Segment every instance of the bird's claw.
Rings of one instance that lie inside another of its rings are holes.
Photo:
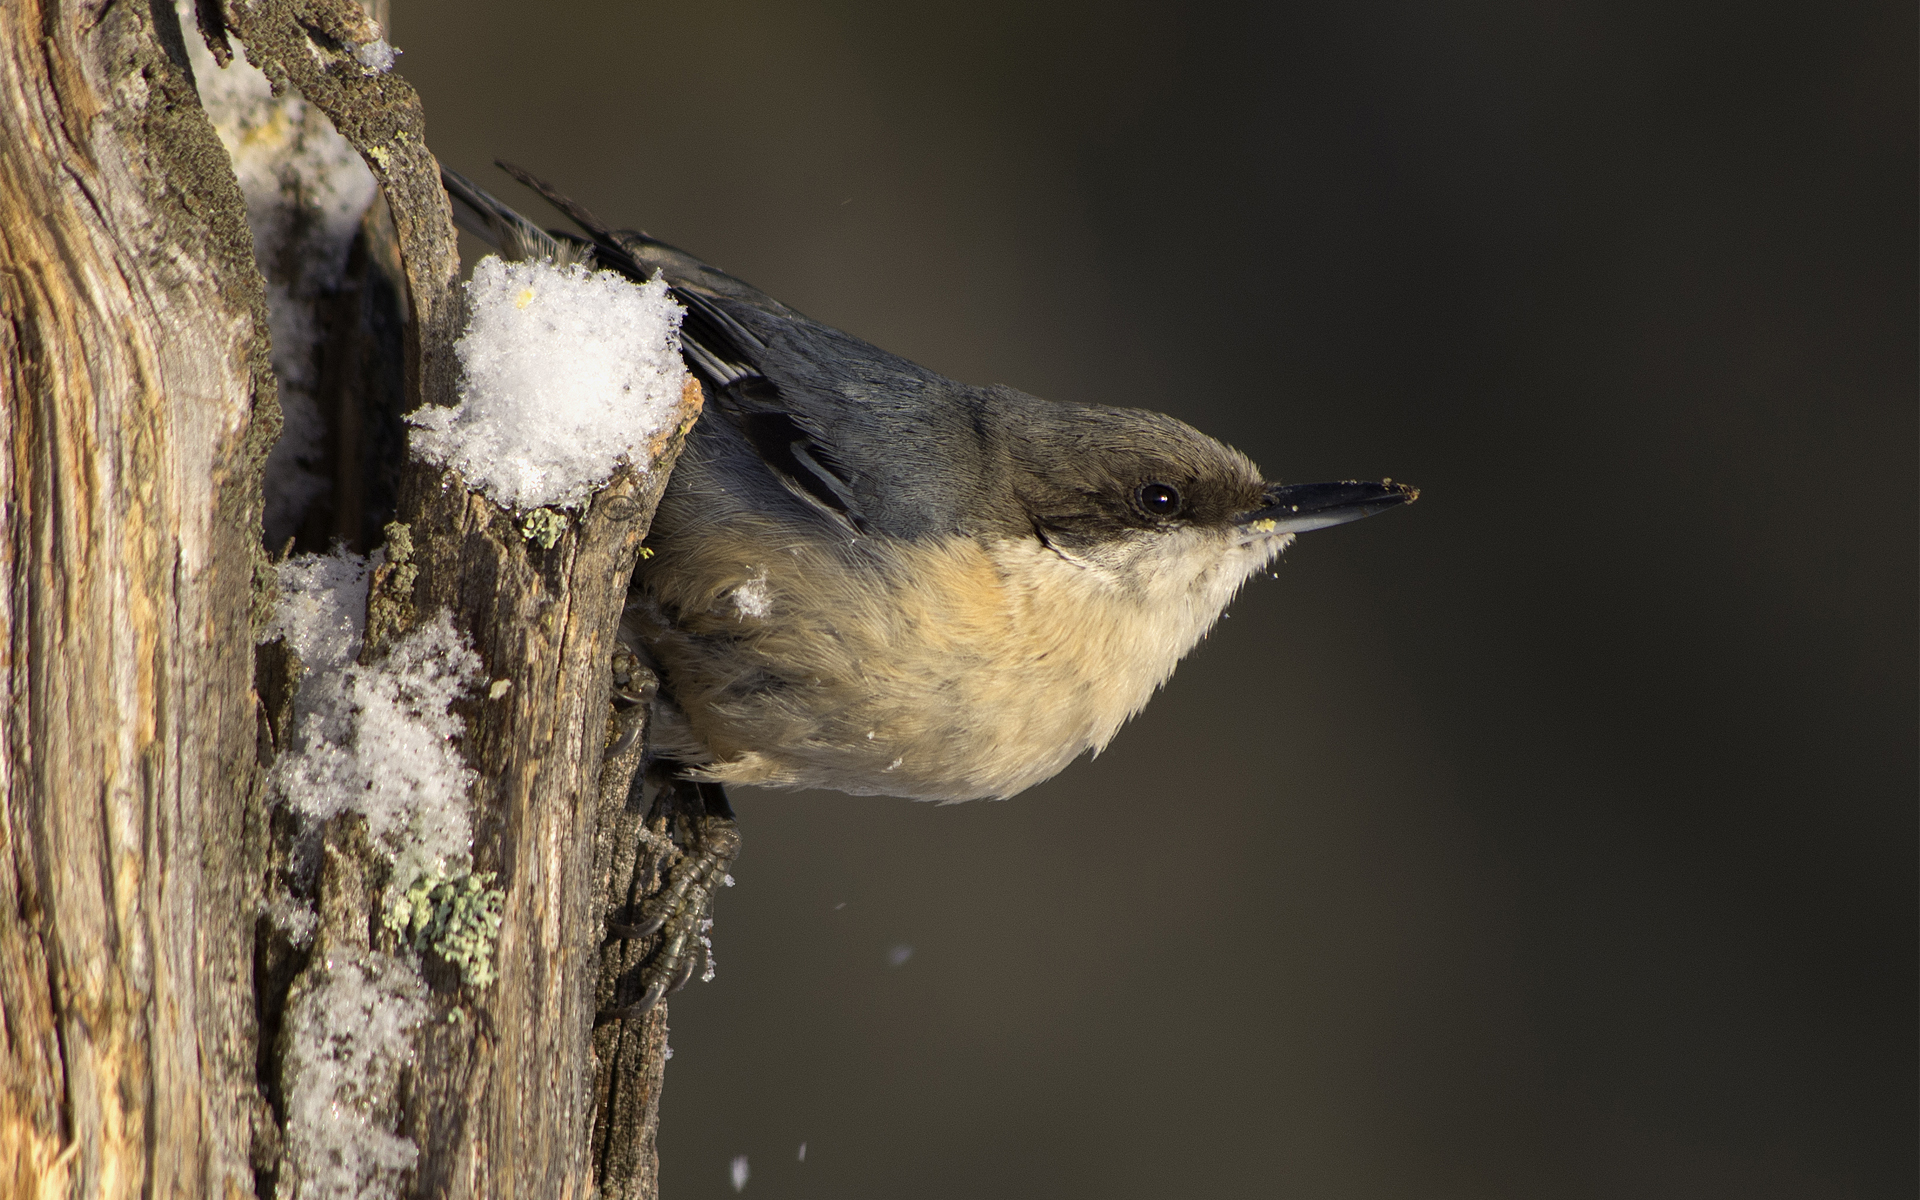
[[[707,937],[714,895],[731,881],[727,871],[741,847],[738,827],[730,814],[723,816],[708,812],[693,820],[691,844],[670,871],[666,886],[646,902],[636,922],[607,921],[607,938],[629,940],[659,935],[659,944],[638,970],[639,997],[632,1003],[601,1013],[597,1023],[637,1018],[688,983],[697,972],[711,978],[711,952]]]
[[[629,706],[649,703],[658,692],[659,682],[657,675],[643,661],[639,656],[624,646],[620,646],[612,654],[612,673],[610,697],[614,702]]]
[[[642,715],[630,712],[634,708],[648,705],[659,690],[658,676],[632,651],[623,646],[616,649],[612,657],[612,674],[609,699],[615,706],[620,729],[619,738],[606,750],[606,758],[616,758],[630,749],[643,727]]]
[[[640,733],[642,722],[637,719],[629,719],[623,723],[623,727],[618,737],[605,753],[606,758],[617,758],[631,748]]]

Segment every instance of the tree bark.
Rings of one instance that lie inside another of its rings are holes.
[[[11,1196],[296,1196],[305,1189],[284,1151],[291,1063],[277,1034],[289,1003],[342,953],[411,954],[382,920],[387,866],[351,813],[327,825],[313,950],[296,948],[266,917],[268,882],[289,856],[287,815],[269,813],[263,767],[283,746],[301,664],[280,645],[254,648],[274,598],[263,548],[261,466],[279,428],[263,289],[234,172],[197,99],[185,44],[171,6],[20,0],[0,7],[0,551],[6,718],[0,765],[0,1188]],[[490,686],[464,708],[477,874],[490,871],[503,893],[494,982],[476,987],[444,963],[425,962],[427,1018],[414,1030],[412,1058],[373,1108],[421,1152],[399,1191],[424,1196],[651,1197],[666,1013],[594,1027],[648,945],[604,942],[604,922],[656,888],[675,849],[632,804],[635,709],[613,716],[608,688],[624,589],[665,479],[702,398],[689,383],[679,422],[548,541],[441,469],[408,462],[397,481],[397,514],[370,597],[363,662],[444,609],[480,654]],[[384,192],[390,227],[371,214],[356,254],[393,264],[404,283],[406,405],[452,403],[461,308],[453,233],[416,95],[359,53],[381,34],[349,0],[197,0],[203,32],[218,57],[232,33],[275,84],[296,86],[361,153]],[[351,346],[323,362],[315,392],[329,412],[334,499],[313,530],[364,539],[382,505],[369,424],[393,417],[376,351]],[[330,302],[351,342],[384,319],[372,273],[354,268]]]
[[[238,186],[193,90],[178,26],[166,6],[16,0],[0,7],[0,523],[0,623],[7,630],[0,677],[7,712],[0,756],[0,1022],[0,1185],[14,1195],[203,1197],[253,1194],[252,1152],[262,1111],[256,1087],[251,945],[265,840],[253,686],[254,619],[261,612],[260,465],[278,429],[262,292]]]
[[[542,550],[490,501],[414,473],[406,499],[414,527],[435,530],[413,595],[416,606],[449,606],[469,620],[491,678],[513,685],[472,721],[472,749],[482,776],[476,795],[475,869],[497,872],[508,893],[497,956],[500,976],[472,1023],[427,1022],[416,1083],[417,1139],[438,1175],[422,1195],[586,1197],[594,1185],[587,1140],[593,1126],[593,1033],[604,914],[591,904],[602,879],[595,869],[598,782],[607,741],[611,665],[625,588],[666,472],[658,469],[643,478],[626,472],[601,492],[553,550]],[[698,411],[699,386],[690,382],[683,423],[657,445],[654,460],[669,457]]]
[[[631,1043],[615,1068],[595,1061],[595,1027],[608,892],[638,896],[659,885],[658,859],[629,851],[616,865],[601,849],[604,796],[627,794],[634,756],[608,761],[611,664],[626,585],[672,462],[701,405],[700,389],[690,381],[676,426],[602,489],[551,545],[543,546],[518,517],[467,488],[456,473],[415,461],[403,468],[398,506],[406,545],[390,540],[372,591],[363,661],[374,658],[416,624],[446,609],[482,656],[490,686],[466,716],[468,759],[481,775],[473,790],[473,871],[490,874],[505,892],[495,982],[482,990],[462,984],[454,972],[429,970],[429,1014],[414,1038],[415,1064],[399,1085],[397,1128],[421,1149],[409,1191],[420,1196],[585,1197],[591,1193],[651,1198],[656,1188],[652,1139],[664,1042],[664,1010],[649,1020],[642,1054]],[[416,405],[454,402],[453,340],[461,318],[453,230],[416,96],[397,74],[364,71],[353,53],[380,34],[345,0],[235,0],[223,17],[257,66],[299,88],[359,150],[383,187],[409,295],[409,395]],[[392,943],[379,921],[378,863],[363,862],[322,875],[322,940],[379,949]],[[599,1145],[613,1139],[626,1150],[612,1179],[599,1179],[608,1157],[588,1155],[597,1110],[622,1067],[653,1085],[621,1092],[632,1119],[603,1122]]]

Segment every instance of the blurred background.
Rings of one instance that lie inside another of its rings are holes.
[[[1916,1181],[1916,35],[1914,6],[1611,2],[1290,4],[751,0],[722,4],[397,0],[393,32],[440,158],[544,220],[555,219],[488,164],[501,155],[550,178],[602,216],[678,243],[805,312],[955,377],[1059,398],[1165,409],[1237,445],[1282,480],[1393,476],[1425,490],[1415,508],[1301,539],[1105,754],[1014,800],[944,808],[845,795],[738,793],[746,847],[718,909],[716,981],[676,996],[661,1143],[669,1199],[731,1196],[730,1160],[749,1156],[748,1194],[769,1197],[1912,1197]]]

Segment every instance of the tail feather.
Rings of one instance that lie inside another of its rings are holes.
[[[593,237],[596,242],[617,245],[616,232],[601,222],[588,210],[541,178],[514,164],[501,160],[495,160],[495,165],[547,201]]]
[[[575,263],[591,266],[595,247],[569,235],[556,235],[540,228],[455,171],[443,166],[441,170],[442,181],[451,199],[454,221],[458,227],[480,238],[506,258],[516,261],[545,258],[560,266]]]
[[[768,312],[793,316],[792,311],[765,294],[688,253],[638,230],[610,228],[586,209],[537,176],[516,165],[496,159],[497,166],[549,202],[590,236],[598,264],[643,282],[659,272],[680,293],[702,293],[747,303]]]

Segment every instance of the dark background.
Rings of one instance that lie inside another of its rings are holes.
[[[1393,476],[1425,489],[1417,507],[1301,540],[1107,753],[1012,801],[943,808],[835,795],[739,794],[746,848],[717,913],[718,980],[676,998],[661,1150],[669,1200],[729,1196],[728,1159],[748,1153],[756,1197],[1912,1197],[1915,1189],[1916,378],[1915,21],[1912,6],[1624,3],[888,4],[825,0],[545,5],[398,0],[395,35],[442,159],[539,212],[488,160],[503,155],[548,176],[603,216],[677,242],[807,312],[958,378],[1067,399],[1163,408],[1237,444],[1283,480]]]

